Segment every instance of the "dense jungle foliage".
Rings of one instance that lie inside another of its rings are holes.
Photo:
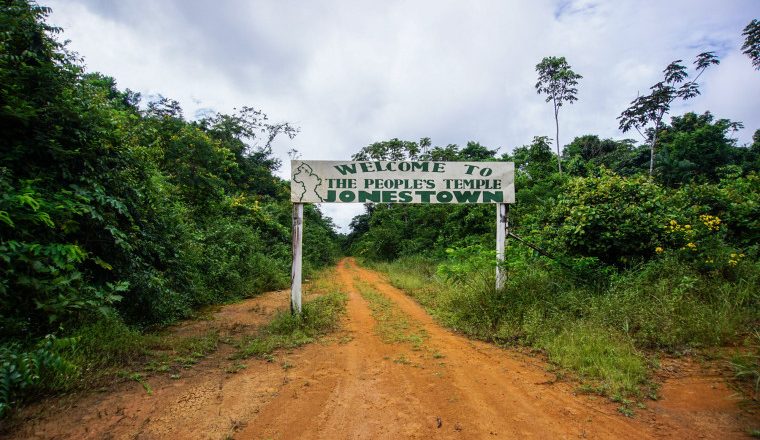
[[[81,329],[98,329],[94,336],[132,338],[140,329],[169,323],[191,315],[199,306],[226,301],[288,286],[291,256],[289,184],[274,175],[281,163],[271,155],[270,143],[279,136],[294,137],[298,130],[287,123],[271,123],[261,111],[246,107],[233,114],[211,114],[193,122],[184,118],[179,103],[162,97],[142,104],[140,94],[117,88],[113,78],[85,71],[80,60],[54,38],[61,30],[45,23],[49,9],[19,0],[9,0],[0,6],[0,259],[0,415],[22,395],[53,388],[66,388],[62,378],[80,373]],[[305,208],[305,272],[333,263],[340,252],[332,223],[311,205]]]

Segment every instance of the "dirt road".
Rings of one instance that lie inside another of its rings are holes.
[[[358,267],[350,258],[340,262],[335,277],[349,297],[342,331],[320,342],[276,355],[276,361],[248,360],[245,370],[229,371],[231,348],[223,348],[177,381],[158,375],[148,379],[154,394],[148,395],[138,383],[124,383],[106,392],[47,401],[21,411],[25,422],[13,437],[20,438],[263,439],[538,438],[744,438],[747,426],[758,422],[757,416],[739,410],[737,399],[721,377],[694,373],[676,374],[662,386],[662,399],[637,412],[634,418],[623,417],[608,400],[575,394],[571,383],[556,382],[541,360],[459,336],[437,325],[418,304],[388,283],[380,274]],[[195,322],[176,331],[191,331],[199,326],[214,326],[222,331],[251,331],[277,309],[287,307],[287,292],[273,292],[223,309],[210,321]],[[359,293],[359,286],[367,286],[388,299],[425,337],[423,343],[386,342],[379,336],[369,302]]]

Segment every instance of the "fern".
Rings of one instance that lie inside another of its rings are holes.
[[[20,344],[14,343],[0,347],[0,417],[5,416],[10,409],[17,404],[21,397],[41,385],[42,377],[61,378],[65,379],[77,373],[77,367],[62,357],[60,353],[64,350],[73,347],[76,342],[76,338],[67,338],[59,339],[52,335],[48,335],[39,342],[33,350],[25,351]]]

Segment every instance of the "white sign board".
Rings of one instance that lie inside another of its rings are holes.
[[[295,203],[447,203],[451,204],[498,203],[515,203],[514,162],[456,162],[416,161],[312,161],[292,160],[291,165],[291,201]]]

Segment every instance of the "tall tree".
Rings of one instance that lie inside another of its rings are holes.
[[[743,53],[747,55],[751,60],[756,70],[760,70],[760,21],[753,19],[744,29],[742,35],[746,36],[742,47]]]
[[[535,86],[538,94],[547,94],[546,102],[553,102],[556,132],[556,142],[558,161],[558,169],[560,174],[562,173],[558,117],[559,109],[565,102],[571,104],[576,100],[578,79],[582,79],[582,76],[574,72],[564,57],[546,57],[535,67],[538,74],[538,81]]]
[[[630,106],[618,117],[620,129],[625,133],[634,127],[650,145],[650,157],[649,174],[653,174],[655,158],[655,151],[658,133],[661,127],[663,117],[670,111],[671,104],[678,99],[687,100],[700,94],[697,81],[709,65],[720,63],[717,57],[713,52],[705,52],[698,55],[694,63],[697,73],[693,80],[687,82],[688,74],[687,68],[682,64],[682,60],[672,61],[664,70],[664,79],[651,87],[649,95],[639,96],[631,102]]]

